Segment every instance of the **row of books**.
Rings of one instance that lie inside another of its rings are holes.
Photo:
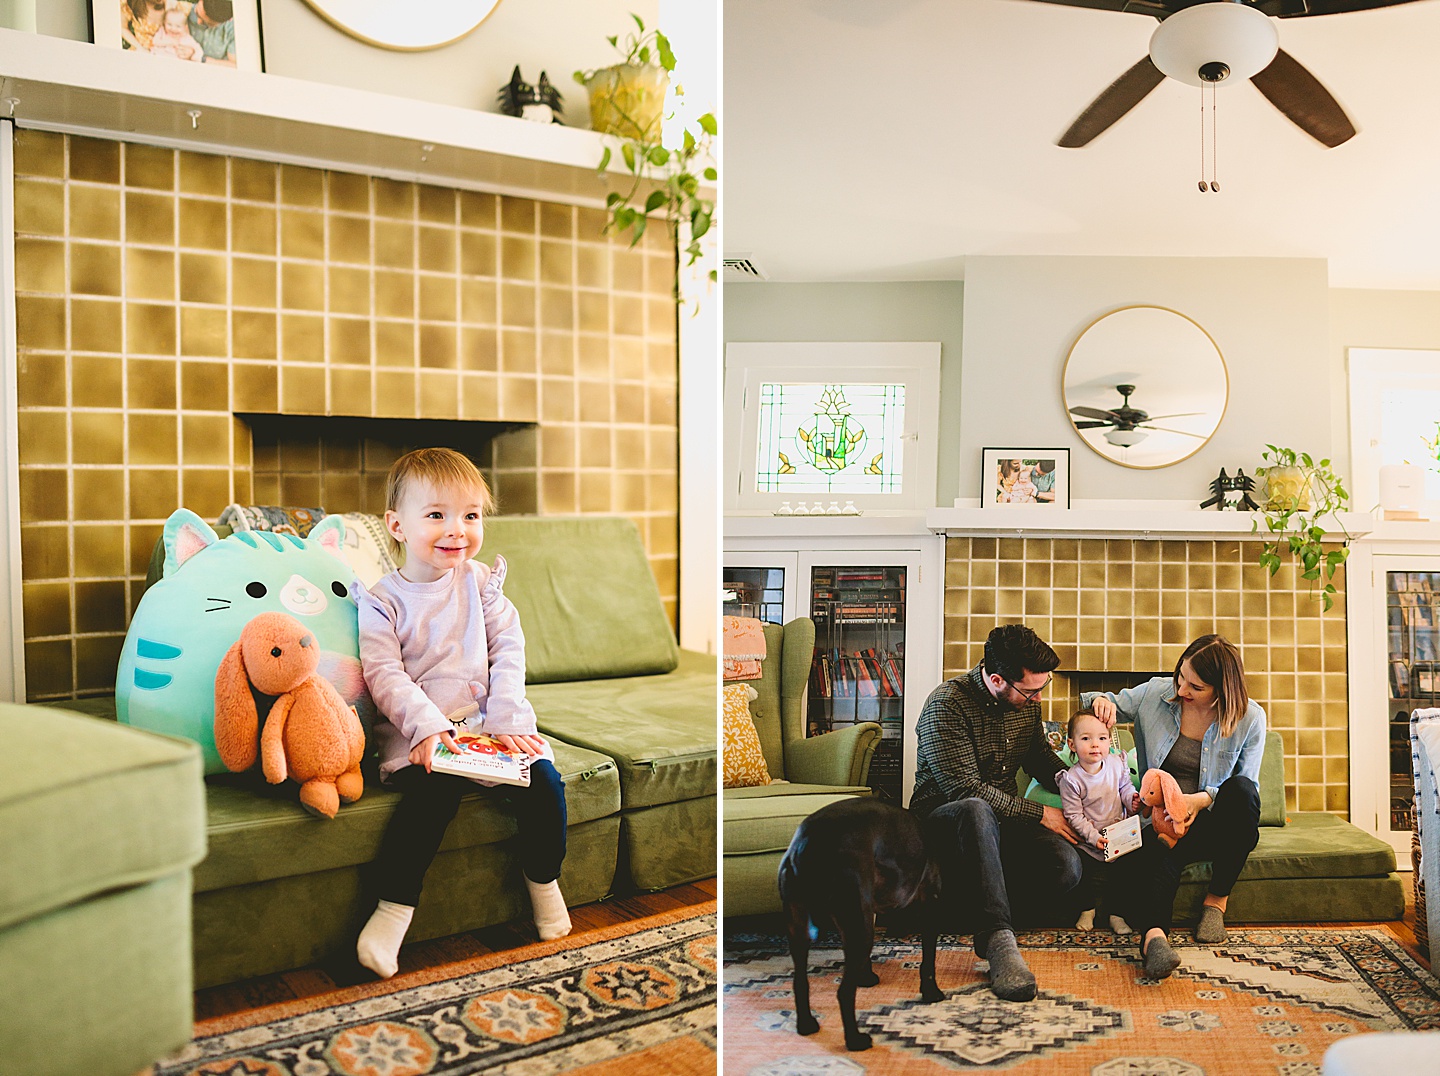
[[[818,650],[812,663],[811,698],[869,698],[902,696],[904,691],[903,656],[869,647],[846,654],[836,648],[828,651]]]

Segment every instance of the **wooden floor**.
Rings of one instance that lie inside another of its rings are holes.
[[[375,978],[352,960],[342,958],[331,964],[317,965],[195,992],[195,1020],[242,1012],[280,1002],[313,996]],[[717,899],[717,881],[713,878],[656,892],[615,898],[570,909],[574,935]],[[519,948],[536,942],[533,924],[526,920],[519,920],[459,935],[406,945],[400,953],[400,974],[486,954]]]

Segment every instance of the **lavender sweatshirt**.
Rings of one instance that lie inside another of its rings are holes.
[[[368,591],[356,580],[351,589],[358,606],[360,656],[363,675],[379,714],[374,728],[383,778],[408,764],[411,747],[433,734],[456,728],[446,716],[478,703],[479,711],[468,726],[490,734],[535,734],[537,717],[525,696],[525,643],[516,608],[501,592],[506,569],[505,559],[497,556],[493,568],[471,560],[432,583],[409,582],[396,571],[384,576]]]
[[[1099,771],[1093,775],[1088,773],[1077,763],[1060,776],[1057,783],[1064,817],[1085,843],[1081,846],[1092,856],[1103,861],[1103,854],[1095,845],[1103,828],[1134,813],[1129,808],[1134,789],[1125,760],[1113,753],[1106,756]]]

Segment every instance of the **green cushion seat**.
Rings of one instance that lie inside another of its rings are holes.
[[[802,820],[822,807],[845,798],[847,793],[835,791],[807,795],[758,797],[733,797],[727,789],[724,798],[723,850],[727,856],[737,854],[783,853]],[[871,795],[871,790],[867,787],[848,793],[854,795]]]
[[[13,765],[0,792],[0,929],[51,909],[74,904],[106,890],[146,883],[189,868],[204,856],[206,845],[198,749],[193,744],[46,707],[0,704],[0,738]]]
[[[1395,854],[1390,845],[1353,825],[1337,815],[1321,812],[1296,812],[1284,827],[1261,826],[1259,842],[1248,858],[1240,876],[1240,883],[1260,879],[1306,879],[1347,878],[1386,875],[1396,869]],[[1211,873],[1209,861],[1189,864],[1181,875],[1182,882],[1208,882]]]
[[[342,805],[335,819],[321,822],[300,807],[292,787],[266,785],[253,774],[211,776],[206,782],[211,855],[195,870],[196,893],[371,862],[377,854],[383,834],[401,794],[370,782],[359,801]],[[602,754],[556,741],[554,748],[557,769],[565,781],[568,822],[571,827],[613,814],[619,809],[620,787],[615,763]],[[463,799],[459,813],[446,832],[442,850],[494,844],[516,836],[516,820],[503,805],[503,794],[478,788]]]
[[[678,667],[668,674],[533,685],[527,691],[543,734],[601,751],[613,758],[619,766],[623,805],[626,810],[713,795],[718,782],[716,735],[716,657],[678,650]]]
[[[765,786],[737,787],[724,789],[725,800],[762,799],[774,797],[828,795],[871,795],[873,790],[869,786],[859,785],[854,786],[814,783],[792,782],[780,780]]]

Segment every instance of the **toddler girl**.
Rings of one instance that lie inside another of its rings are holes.
[[[563,785],[547,742],[536,734],[536,717],[524,694],[524,641],[516,608],[500,591],[507,566],[500,556],[491,568],[472,560],[483,542],[482,515],[493,507],[488,487],[470,459],[447,448],[408,452],[392,466],[387,483],[385,523],[389,535],[406,550],[404,564],[367,590],[357,582],[352,588],[358,607],[362,673],[379,712],[374,730],[383,782],[404,793],[366,878],[379,903],[359,937],[357,952],[360,962],[384,979],[395,975],[400,947],[419,899],[423,879],[463,795],[478,785],[467,778],[431,772],[431,758],[437,739],[455,748],[454,729],[469,714],[469,726],[492,736],[513,753],[531,755],[530,786],[505,788],[518,817],[520,859],[539,935],[544,941],[567,935],[572,927],[557,880],[565,851],[567,817]]]
[[[1081,710],[1071,716],[1068,731],[1069,745],[1077,760],[1059,779],[1058,786],[1064,817],[1084,843],[1080,846],[1089,856],[1077,894],[1083,908],[1075,927],[1082,930],[1093,930],[1100,869],[1104,866],[1103,851],[1107,842],[1100,829],[1138,812],[1139,794],[1133,785],[1124,757],[1110,753],[1111,731],[1091,710]],[[1130,928],[1120,916],[1111,914],[1110,923],[1115,933],[1131,933]]]

